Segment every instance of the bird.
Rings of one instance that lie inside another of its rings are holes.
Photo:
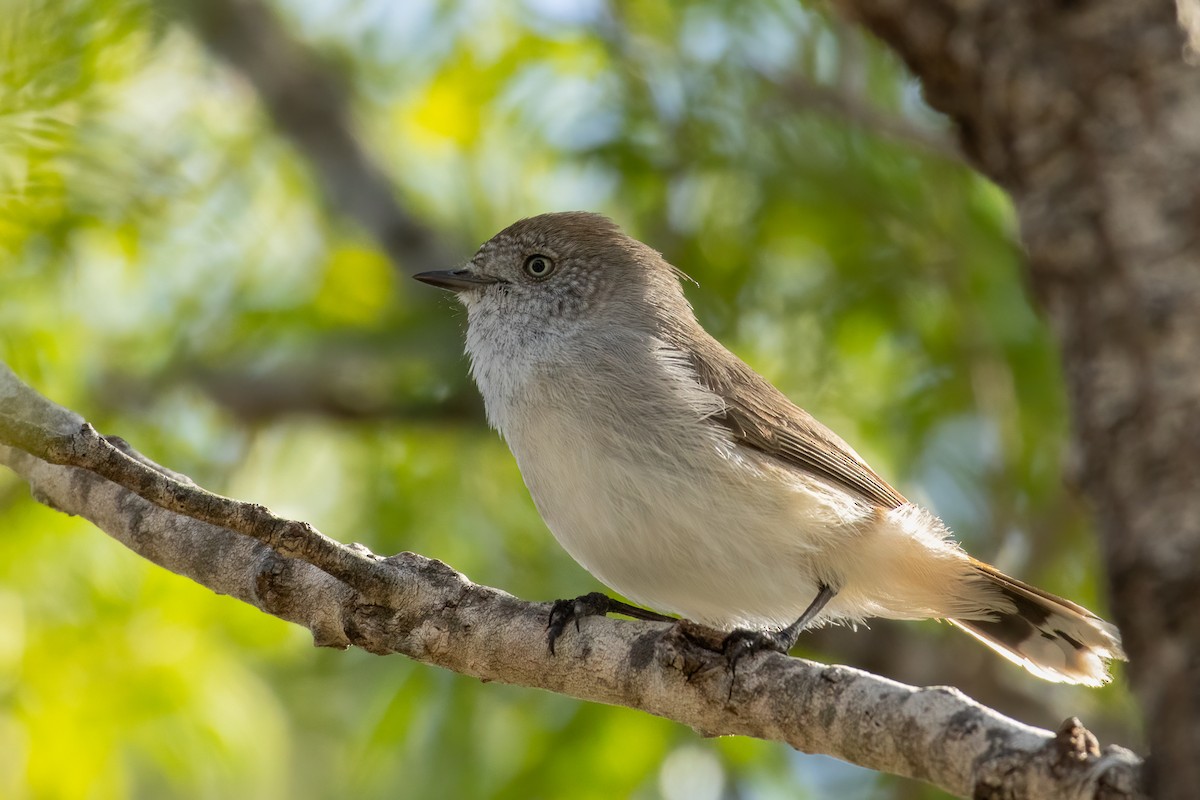
[[[520,219],[491,238],[460,268],[415,274],[421,282],[452,291],[466,310],[466,352],[490,422],[507,443],[539,513],[557,541],[588,572],[637,606],[596,593],[554,605],[550,649],[569,619],[618,610],[642,619],[671,619],[670,613],[723,632],[732,651],[791,650],[803,629],[833,623],[856,625],[872,618],[945,620],[1033,674],[1049,681],[1098,686],[1110,680],[1106,662],[1124,657],[1117,628],[1076,603],[1027,584],[967,554],[936,514],[910,501],[875,472],[849,445],[711,336],[699,323],[682,289],[686,275],[604,215],[574,210]]]

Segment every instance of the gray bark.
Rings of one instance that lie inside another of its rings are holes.
[[[1200,603],[1200,330],[1200,70],[1188,64],[1176,7],[1161,0],[1093,0],[1089,2],[1049,2],[1045,0],[840,0],[841,7],[895,49],[922,81],[927,101],[956,121],[963,150],[974,164],[1010,193],[1018,210],[1030,284],[1060,340],[1075,426],[1076,477],[1095,508],[1107,564],[1112,606],[1131,660],[1128,673],[1144,715],[1152,756],[1149,761],[1151,794],[1165,798],[1193,798],[1200,783]],[[1196,25],[1188,0],[1180,0],[1179,18]]]

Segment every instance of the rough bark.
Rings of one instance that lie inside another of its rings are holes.
[[[1161,0],[1096,0],[1085,2],[1034,0],[840,0],[840,6],[897,51],[921,80],[929,103],[955,120],[965,153],[978,168],[1010,192],[1018,210],[1030,284],[1060,340],[1075,426],[1076,476],[1096,509],[1109,575],[1112,606],[1131,660],[1129,676],[1144,713],[1151,750],[1150,788],[1157,797],[1194,798],[1200,778],[1200,601],[1200,327],[1200,70],[1186,63],[1176,7]],[[1189,21],[1188,0],[1180,0],[1180,20]]]
[[[311,630],[316,645],[343,648],[354,645],[379,654],[397,653],[485,680],[546,689],[582,699],[636,708],[681,722],[706,735],[739,734],[784,742],[806,752],[829,754],[866,767],[925,780],[960,796],[1017,798],[1140,798],[1140,760],[1119,746],[1103,749],[1078,720],[1068,719],[1056,734],[1020,724],[946,687],[918,689],[846,667],[823,665],[773,654],[754,655],[732,675],[717,646],[719,634],[696,627],[591,618],[559,640],[555,657],[545,644],[548,603],[528,603],[472,582],[442,563],[407,552],[385,559],[358,545],[341,545],[303,523],[278,518],[261,506],[220,497],[141,456],[122,441],[101,436],[79,416],[43,399],[0,363],[0,460],[30,484],[36,499],[64,512],[83,516],[134,551],[170,570]]]

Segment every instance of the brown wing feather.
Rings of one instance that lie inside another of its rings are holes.
[[[894,508],[907,503],[905,498],[872,470],[846,443],[807,412],[795,405],[782,393],[697,326],[690,333],[691,347],[682,347],[682,332],[667,332],[670,342],[689,357],[701,384],[724,400],[725,412],[710,417],[710,421],[728,429],[740,444],[756,449],[789,464],[820,476],[884,508]],[[696,345],[699,336],[701,347]]]

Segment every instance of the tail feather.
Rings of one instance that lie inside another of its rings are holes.
[[[1125,660],[1117,628],[1081,606],[1010,577],[989,565],[973,560],[973,565],[981,578],[998,597],[995,607],[988,609],[990,618],[950,619],[951,623],[967,632],[1011,661],[1050,681],[1099,686],[1110,680],[1106,662],[1111,659]]]

